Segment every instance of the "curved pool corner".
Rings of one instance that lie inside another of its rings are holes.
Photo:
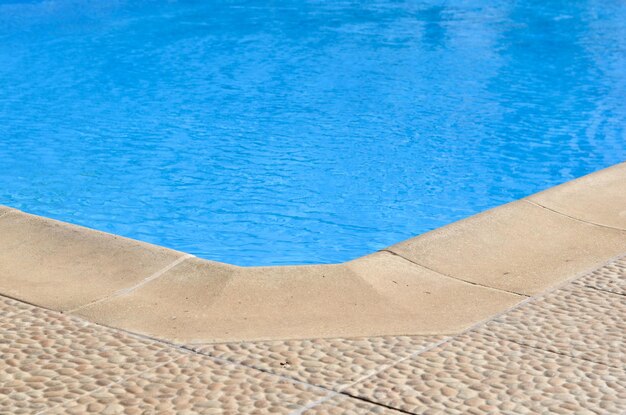
[[[459,333],[470,327],[626,253],[626,162],[454,223],[349,262],[332,265],[244,267],[200,259],[181,252],[37,216],[0,206],[0,295],[82,317],[94,322],[178,343],[201,343],[258,340]]]

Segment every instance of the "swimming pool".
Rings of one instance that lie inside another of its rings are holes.
[[[329,263],[351,259],[500,204],[505,203],[626,159],[626,4],[620,1],[308,1],[14,1],[0,3],[0,204],[185,251],[202,257],[242,265]]]

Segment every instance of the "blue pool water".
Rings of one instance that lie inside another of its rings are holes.
[[[351,259],[478,212],[608,166],[626,159],[626,3],[621,0],[506,1],[502,0],[398,1],[273,1],[0,0],[0,204],[193,253],[201,257],[245,265],[335,262]]]

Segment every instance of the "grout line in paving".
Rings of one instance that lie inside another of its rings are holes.
[[[287,382],[299,384],[310,388],[315,389],[326,392],[335,392],[323,386],[316,385],[286,376],[277,374],[269,371],[264,370],[249,366],[236,362],[214,356],[212,356],[189,349],[187,349],[182,346],[182,349],[186,351],[209,359],[216,362],[224,364],[230,364],[235,366],[244,368],[249,369],[267,374]]]
[[[309,388],[334,393],[334,391],[325,387],[313,384],[288,377],[225,359],[199,352],[182,345],[121,329],[92,322],[76,315],[69,315],[72,319],[80,321],[82,324],[100,327],[113,332],[125,334],[129,336],[156,343],[162,344],[185,354],[191,354],[201,356],[215,362],[226,364],[230,364],[237,367],[241,367],[246,369],[264,373],[276,378],[292,383],[300,384]],[[112,385],[119,384],[131,378],[140,376],[151,370],[156,369],[165,365],[183,358],[185,356],[179,356],[147,369],[141,372],[104,385],[90,392],[81,393],[79,397],[92,394]],[[42,412],[39,412],[34,415],[42,415],[51,410],[60,406],[67,404],[67,401],[46,409]],[[37,306],[34,307],[42,308],[56,314],[69,316],[61,312]],[[30,310],[23,310],[15,315],[19,315]],[[60,376],[60,374],[50,379],[53,380]]]
[[[353,397],[355,397],[342,391],[370,377],[380,373],[387,369],[400,363],[410,358],[416,357],[420,354],[451,341],[460,336],[486,323],[497,319],[501,316],[522,306],[528,303],[536,301],[557,290],[588,274],[594,270],[599,269],[623,257],[624,253],[614,257],[598,266],[592,270],[581,272],[553,287],[533,297],[528,297],[517,304],[505,310],[475,324],[455,335],[444,339],[443,340],[410,355],[398,360],[397,362],[385,365],[379,370],[341,389],[333,395],[319,400],[318,405],[340,394],[342,394]],[[289,415],[299,415],[303,412],[295,412]]]
[[[618,369],[622,368],[621,366],[617,366],[604,362],[600,362],[596,361],[583,357],[579,356],[575,356],[564,352],[560,352],[552,350],[548,350],[538,346],[528,345],[512,339],[495,335],[489,332],[487,333],[483,333],[487,336],[495,339],[502,340],[519,345],[523,348],[528,348],[566,357],[573,359],[586,361],[590,363],[601,365]]]
[[[185,353],[191,353],[203,356],[217,362],[227,363],[265,373],[287,381],[301,384],[316,389],[330,392],[328,395],[301,408],[291,413],[291,415],[300,415],[306,410],[312,408],[337,396],[342,395],[358,398],[344,392],[344,390],[384,371],[391,367],[446,343],[490,321],[497,319],[502,315],[520,307],[527,303],[537,300],[569,284],[579,278],[605,266],[623,257],[623,253],[606,261],[590,270],[579,272],[570,278],[551,288],[533,297],[528,296],[517,304],[502,311],[486,319],[479,321],[466,329],[452,336],[443,339],[419,350],[394,362],[384,365],[379,368],[349,384],[342,387],[337,391],[321,386],[301,381],[239,363],[198,352],[185,346],[139,334],[122,329],[95,323],[78,316],[72,315],[71,317],[84,323],[107,328],[112,331],[125,333],[131,336],[167,345]],[[81,395],[85,396],[106,387],[145,373],[150,370],[160,367],[180,358],[173,358],[164,363],[118,381]],[[0,294],[8,298],[40,308],[47,308],[32,304]],[[42,414],[61,405],[60,403],[37,414]],[[178,258],[180,263],[192,256]],[[59,311],[47,309],[53,313],[65,314]],[[23,310],[19,315],[30,310]],[[385,406],[374,402],[370,403]],[[178,264],[173,264],[169,269]],[[160,274],[153,278],[157,278]]]
[[[368,403],[376,406],[380,406],[397,412],[412,415],[416,415],[416,413],[392,406],[378,402],[370,400],[366,398],[355,395],[349,394],[351,393],[344,392],[343,395],[348,397]]]
[[[341,394],[351,396],[343,391],[349,388],[396,365],[406,360],[428,351],[445,343],[455,337],[448,337],[425,347],[409,355],[387,364],[383,365],[376,369],[374,369],[367,374],[354,381],[349,384],[339,387],[337,391],[332,391],[333,393],[324,398],[320,399],[314,403],[308,405],[300,410],[291,413],[290,415],[300,415],[306,410],[310,409]],[[377,404],[379,403],[373,402],[371,402]]]
[[[332,393],[324,397],[310,403],[294,411],[290,412],[290,414],[288,415],[300,415],[304,413],[304,412],[317,406],[320,404],[325,402],[341,394],[338,392],[332,392]]]
[[[539,207],[560,215],[571,219],[580,222],[590,225],[618,231],[622,232],[626,232],[626,230],[624,229],[614,227],[593,222],[575,217],[559,211],[555,209],[545,206],[537,202],[531,200],[527,198],[524,198],[520,201],[526,202],[537,207]]]
[[[201,356],[214,362],[233,365],[233,366],[264,373],[272,377],[291,383],[299,384],[311,389],[334,393],[334,391],[324,387],[295,379],[264,370],[249,366],[236,362],[199,352],[181,345],[164,341],[135,333],[117,329],[107,326],[101,326],[113,331],[119,331],[132,336],[162,344],[188,355],[189,354]],[[180,356],[148,369],[138,374],[132,375],[122,380],[125,381],[131,378],[138,377],[151,370],[157,369],[169,363],[175,362],[185,357]],[[102,387],[88,393],[91,394],[101,390],[102,388],[116,384],[122,383],[122,381],[118,381]],[[100,324],[91,323],[97,326]]]
[[[439,337],[454,336],[458,333],[430,333],[410,334],[406,334],[398,333],[400,334],[395,334],[387,335],[389,334],[368,336],[361,335],[357,336],[335,337],[301,337],[281,339],[263,339],[211,342],[207,341],[185,342],[185,345],[197,347],[235,344],[239,345],[251,343],[268,343],[275,342],[298,341],[312,341],[321,339],[330,341],[335,340],[352,340],[375,339],[379,339],[389,337]]]
[[[73,313],[84,308],[92,306],[111,299],[125,295],[158,278],[166,273],[170,270],[186,260],[195,257],[190,254],[185,254],[166,266],[132,286],[121,289],[109,295],[67,311],[66,313]]]
[[[403,259],[411,263],[412,264],[436,273],[444,277],[452,279],[476,286],[493,290],[507,293],[525,297],[532,297],[526,294],[485,285],[450,275],[434,269],[414,261],[400,254],[393,251],[388,248],[379,251],[377,252],[386,252]]]
[[[338,395],[342,394],[353,397],[352,395],[342,392],[345,390],[369,378],[379,374],[388,369],[409,359],[414,358],[423,353],[427,352],[448,342],[459,336],[464,334],[491,320],[491,319],[481,321],[456,334],[453,336],[447,337],[424,348],[395,361],[381,366],[379,368],[349,384],[342,387],[338,391],[324,399],[320,399],[317,404],[303,410],[310,409]],[[512,310],[518,306],[529,301],[533,297],[530,297],[491,318],[496,318],[505,313]],[[290,415],[301,415],[302,411],[292,412]],[[372,401],[372,403],[377,403]]]
[[[303,385],[310,388],[330,393],[319,400],[313,402],[293,412],[298,414],[319,404],[342,394],[342,393],[326,387],[309,383],[287,376],[281,375],[262,369],[226,359],[221,358],[194,350],[184,345],[173,343],[168,341],[129,331],[92,322],[76,315],[69,315],[72,319],[77,320],[84,324],[97,326],[113,332],[123,333],[136,338],[162,344],[187,354],[193,354],[202,356],[216,362],[227,364],[231,364],[237,367],[241,367],[264,373],[282,380],[289,382]],[[169,360],[140,373],[126,377],[98,388],[90,392],[82,393],[79,397],[92,394],[112,385],[119,384],[133,377],[140,376],[150,370],[156,369],[164,365],[182,358],[181,356]],[[364,376],[349,384],[342,387],[341,390],[345,389],[370,377],[391,366],[405,360],[400,358],[398,361],[385,365],[378,371],[374,369]],[[66,404],[65,402],[46,409],[42,412],[35,413],[35,415],[44,415],[46,412]],[[445,338],[438,342],[421,350],[420,352],[428,350],[444,342]],[[67,315],[61,312],[30,304],[32,306],[45,309],[50,312],[62,315]],[[18,315],[28,311],[30,310],[22,310]],[[62,375],[58,375],[51,379],[54,379]],[[15,301],[21,301],[14,298]]]
[[[144,371],[130,375],[125,377],[122,375],[119,380],[110,382],[91,391],[86,391],[78,395],[75,399],[96,393],[105,388],[122,383],[133,377],[140,376],[149,371],[156,369],[173,361],[180,359],[182,357],[175,357],[155,366],[148,368]],[[31,306],[46,310],[52,313],[66,316],[72,319],[74,323],[79,323],[83,326],[87,326],[91,325],[103,327],[106,329],[111,329],[108,327],[99,325],[84,319],[77,316],[68,316],[61,312],[43,307],[34,305],[2,294],[0,294],[0,297],[10,298],[9,299],[27,304]],[[62,402],[35,413],[35,415],[42,415],[54,409],[62,406],[68,404],[68,402]],[[22,310],[12,317],[16,317],[32,310]],[[55,380],[64,375],[58,374],[50,378],[51,381]],[[113,332],[119,332],[119,330],[112,329]]]
[[[606,293],[621,296],[626,296],[626,294],[612,291],[606,289],[593,286],[589,285],[582,285],[586,288],[592,289]]]
[[[2,297],[36,308],[42,309],[53,312],[63,314],[63,312],[32,303],[28,301],[24,300],[18,298],[5,293],[0,293],[0,297]],[[31,310],[21,310],[14,315],[20,315],[24,313],[24,312],[28,312]],[[88,320],[83,320],[86,321]]]

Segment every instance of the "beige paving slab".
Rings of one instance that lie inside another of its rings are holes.
[[[289,413],[324,398],[328,391],[233,364],[217,362],[210,357],[93,324],[70,316],[28,305],[19,307],[20,303],[0,297],[0,303],[7,309],[15,308],[15,314],[0,314],[0,414],[79,413],[113,414],[152,413],[200,414],[211,413]]]
[[[537,294],[566,280],[579,273],[589,270],[626,251],[626,232],[588,224],[572,219],[525,201],[517,201],[491,210],[392,246],[389,250],[438,272],[465,280],[492,287],[530,295]]]
[[[49,308],[60,310],[69,310],[108,295],[116,291],[136,284],[180,258],[184,254],[163,248],[19,212],[14,210],[0,218],[0,293]]]
[[[144,371],[152,367],[177,357],[176,350],[156,342],[146,341],[118,332],[97,326],[73,317],[62,315],[39,308],[10,317],[2,316],[0,320],[0,353],[5,363],[25,373],[44,368],[53,376],[63,375],[77,378],[81,376],[102,376],[112,382]]]
[[[392,415],[399,415],[403,413],[399,411],[395,410],[343,395],[339,395],[332,398],[310,408],[302,412],[303,415],[325,414],[332,415],[356,415],[369,414]]]
[[[6,214],[13,210],[12,209],[6,206],[0,205],[0,217],[1,217]]]
[[[626,256],[598,269],[583,277],[575,281],[575,284],[590,287],[609,292],[622,295],[626,295]]]
[[[490,337],[478,331],[457,337],[452,341],[403,362],[347,390],[349,394],[417,414],[435,413],[456,414],[536,414],[540,413],[559,414],[586,413],[619,414],[626,412],[626,372],[621,368],[616,368],[528,347],[501,339]]]
[[[603,225],[626,230],[626,162],[605,169],[531,196],[527,199],[541,205],[579,219]]]
[[[145,341],[90,324],[86,322],[36,307],[24,305],[30,309],[11,314],[0,314],[0,414],[34,414],[45,409],[73,401],[82,395],[113,384],[133,375],[138,375],[149,369],[180,357],[180,352],[155,342]]]
[[[79,381],[69,377],[51,378],[38,374],[32,375],[25,373],[20,377],[12,376],[12,372],[3,374],[3,390],[5,394],[4,399],[0,399],[0,413],[4,414],[21,415],[19,414],[29,415],[38,414],[45,410],[68,402],[72,402],[84,394],[96,390],[100,387],[95,381]]]
[[[404,358],[442,341],[446,337],[440,336],[385,336],[348,339],[320,339],[255,342],[246,342],[190,346],[195,350],[202,353],[308,383],[339,391],[344,387]]]
[[[196,259],[186,261],[162,276],[125,295],[78,310],[77,314],[96,322],[175,341],[190,343],[285,339],[373,336],[393,334],[437,334],[457,332],[519,302],[522,298],[517,295],[477,286],[439,275],[388,253],[380,253],[343,265],[280,267],[238,268]]]
[[[546,350],[564,354],[626,369],[626,296],[619,295],[572,284],[540,299],[526,304],[499,317],[486,325],[485,330],[493,335],[522,344]]]
[[[122,383],[98,390],[45,413],[50,414],[147,414],[261,414],[272,413],[289,414],[324,397],[327,392],[299,383],[290,382],[265,373],[235,365],[213,361],[206,357],[194,355],[187,355]]]

